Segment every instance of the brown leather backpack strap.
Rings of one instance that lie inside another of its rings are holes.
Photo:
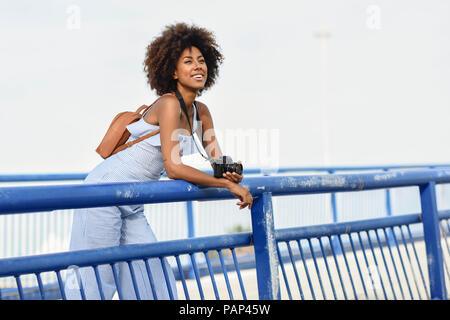
[[[143,105],[137,109],[136,112],[137,113],[141,113],[144,109],[144,112],[151,106]]]
[[[140,137],[140,138],[134,140],[122,145],[114,150],[112,154],[114,154],[123,150],[137,143],[150,137],[159,133],[160,131],[160,129],[158,129],[145,135]]]

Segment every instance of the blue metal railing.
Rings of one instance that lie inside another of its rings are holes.
[[[444,269],[446,251],[442,251],[441,233],[444,225],[438,222],[448,220],[448,212],[438,214],[435,196],[435,184],[450,182],[450,170],[440,170],[394,171],[387,173],[266,177],[245,178],[242,184],[249,187],[255,199],[251,214],[253,234],[232,235],[228,238],[217,237],[168,242],[65,253],[42,256],[5,259],[0,260],[0,277],[15,276],[19,297],[26,298],[21,283],[21,275],[35,273],[40,291],[44,295],[43,285],[39,278],[41,272],[55,271],[61,295],[64,299],[62,269],[75,265],[79,267],[91,265],[95,272],[100,264],[109,264],[113,273],[115,264],[120,261],[128,263],[137,298],[141,296],[134,277],[132,261],[138,259],[145,263],[150,258],[172,257],[176,260],[178,269],[182,269],[178,259],[180,255],[187,254],[191,259],[200,298],[206,298],[194,257],[195,252],[204,254],[214,296],[220,298],[211,261],[208,257],[208,252],[217,249],[229,297],[233,299],[230,281],[227,276],[227,267],[221,251],[231,249],[238,278],[242,279],[233,249],[243,246],[254,245],[255,261],[259,299],[277,299],[281,297],[279,275],[279,266],[286,279],[284,262],[280,254],[279,243],[293,240],[298,241],[300,257],[304,264],[304,271],[308,270],[306,260],[307,253],[302,248],[301,240],[305,240],[302,233],[309,228],[298,228],[298,234],[293,230],[275,230],[273,220],[272,196],[343,192],[414,186],[418,186],[420,190],[422,213],[410,221],[397,222],[398,217],[388,217],[376,221],[362,221],[360,229],[348,224],[338,225],[341,229],[345,225],[345,233],[374,230],[380,228],[393,231],[393,226],[423,224],[423,238],[426,250],[428,274],[428,296],[432,299],[443,299],[447,298]],[[127,183],[92,185],[68,185],[0,188],[0,214],[35,212],[58,209],[166,202],[173,201],[229,199],[234,197],[226,190],[195,186],[184,181],[161,181],[157,182]],[[342,250],[342,256],[333,250],[333,245],[329,248],[337,265],[338,255],[343,258],[347,272],[351,274],[346,253],[347,248],[342,238],[343,231],[334,229],[332,225],[322,226],[307,237],[309,255],[313,261],[316,274],[320,273],[312,240],[318,241],[322,251],[328,250],[319,238],[326,235],[329,241],[334,236]],[[367,238],[377,270],[382,261],[387,265],[384,253],[376,259],[374,244]],[[314,282],[306,275],[311,288],[318,283],[322,293],[322,298],[326,298],[322,278]],[[358,295],[353,280],[358,278],[347,274],[355,299]],[[187,285],[182,270],[179,274],[185,295],[188,299]],[[387,272],[388,281],[381,281],[383,293],[388,282],[393,289],[391,272]],[[287,246],[291,257],[295,256],[292,247]],[[345,276],[343,270],[338,270],[339,279]],[[359,241],[364,255],[364,241]],[[97,276],[101,298],[101,282]],[[333,284],[333,291],[336,298],[336,288]],[[354,243],[348,239],[349,244],[353,247]],[[115,283],[120,293],[119,282]],[[327,271],[331,274],[327,261]],[[299,271],[295,278],[300,279]],[[285,281],[286,290],[289,281]],[[395,247],[388,246],[389,251]],[[172,291],[171,297],[176,297]],[[385,299],[390,295],[384,294]],[[244,297],[245,292],[241,286]]]

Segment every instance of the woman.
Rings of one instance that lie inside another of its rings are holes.
[[[235,173],[225,173],[223,178],[218,178],[181,163],[181,156],[194,152],[193,132],[209,139],[201,139],[208,156],[214,159],[220,158],[222,154],[214,134],[213,122],[208,107],[194,99],[213,85],[218,74],[218,66],[223,59],[212,33],[205,29],[180,23],[166,27],[161,34],[147,48],[144,67],[150,86],[161,96],[144,115],[142,119],[128,126],[131,135],[129,140],[133,140],[160,128],[159,133],[111,156],[97,166],[85,179],[85,183],[101,183],[158,180],[165,171],[170,179],[181,179],[195,184],[213,187],[226,188],[241,201],[236,203],[241,209],[246,208],[251,209],[253,199],[248,189],[238,184],[242,180],[242,176]],[[81,250],[141,243],[149,243],[157,241],[145,217],[143,205],[77,209],[74,214],[70,250]],[[68,270],[65,291],[67,299],[80,299],[82,291],[87,299],[101,299],[93,267]],[[141,261],[132,263],[141,299],[154,299],[145,264]],[[150,259],[149,264],[158,299],[168,299],[169,295],[163,271],[159,259]],[[121,299],[136,299],[129,268],[126,263],[120,263],[116,272],[121,290],[120,295]],[[98,266],[98,273],[105,299],[111,299],[117,290],[111,266]],[[169,275],[172,291],[176,294],[175,280],[168,263],[164,260],[165,269]],[[189,119],[181,107],[184,102]]]

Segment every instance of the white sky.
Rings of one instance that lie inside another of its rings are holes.
[[[450,89],[450,1],[367,1],[363,0],[327,1],[91,1],[0,1],[0,134],[3,138],[0,154],[0,173],[88,172],[102,160],[94,151],[115,114],[152,102],[156,95],[148,88],[142,66],[146,45],[168,24],[182,21],[199,25],[214,31],[225,57],[217,84],[199,99],[209,106],[225,153],[251,167],[263,165],[266,157],[282,166],[319,166],[324,164],[323,137],[328,137],[328,165],[350,165],[432,163],[450,163]],[[258,140],[267,132],[278,134],[276,140],[265,144],[264,140],[238,145],[229,136],[240,132],[255,133]],[[331,37],[324,44],[314,35],[321,29],[330,31]],[[273,152],[267,156],[262,156],[266,147]],[[328,110],[324,119],[321,106]]]

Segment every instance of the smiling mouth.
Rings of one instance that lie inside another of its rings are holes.
[[[204,75],[198,74],[200,75],[196,75],[192,76],[194,79],[199,80],[203,80],[204,79]]]

